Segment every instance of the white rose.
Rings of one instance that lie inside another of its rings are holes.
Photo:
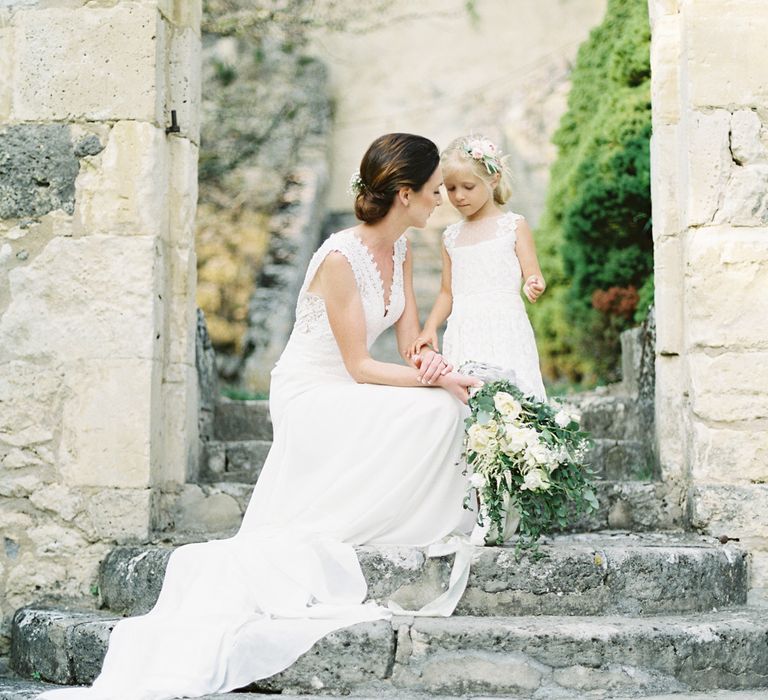
[[[493,420],[485,424],[474,424],[467,430],[469,448],[475,452],[484,453],[496,446],[496,437],[498,426]]]
[[[503,415],[506,420],[513,420],[519,416],[522,410],[521,404],[511,395],[505,392],[497,392],[494,396],[494,404],[497,410]]]
[[[485,479],[480,473],[475,472],[470,475],[469,481],[472,487],[479,489],[485,485]]]
[[[566,428],[571,421],[571,417],[565,410],[561,409],[557,413],[554,418],[555,423],[562,428]]]
[[[524,482],[520,489],[525,490],[547,490],[550,488],[550,484],[546,476],[542,470],[538,469],[533,469],[524,475]]]
[[[540,444],[539,435],[538,431],[533,428],[527,427],[529,428],[525,428],[525,436],[527,447],[535,446]]]
[[[529,462],[536,464],[546,464],[550,462],[552,457],[550,452],[544,444],[537,442],[535,445],[528,445],[526,452],[526,457]]]
[[[512,456],[526,449],[528,443],[527,438],[527,433],[526,429],[521,428],[513,424],[507,424],[505,427],[505,438],[502,449],[507,455]]]

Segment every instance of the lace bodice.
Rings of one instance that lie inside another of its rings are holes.
[[[488,218],[475,222],[462,221],[449,226],[443,234],[444,243],[451,260],[452,293],[455,298],[467,294],[482,293],[507,292],[519,295],[522,273],[515,249],[517,224],[524,217],[510,212],[496,217]]]
[[[311,259],[297,302],[294,328],[280,363],[284,365],[289,360],[322,365],[326,369],[343,369],[343,362],[329,323],[323,298],[309,291],[309,287],[325,257],[332,251],[341,252],[348,261],[355,277],[365,315],[366,339],[369,348],[380,334],[398,320],[404,309],[405,303],[403,279],[403,269],[407,248],[405,235],[396,241],[393,250],[393,276],[388,307],[385,304],[385,289],[380,271],[370,251],[355,232],[350,229],[333,234],[320,246]]]

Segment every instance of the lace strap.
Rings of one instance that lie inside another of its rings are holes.
[[[455,245],[456,239],[459,233],[460,229],[460,222],[456,222],[448,226],[443,233],[443,242],[446,250],[452,249]]]
[[[525,219],[522,215],[512,212],[507,212],[500,219],[496,235],[499,237],[510,235],[516,240],[517,228],[520,221]]]
[[[336,252],[343,254],[348,261],[355,277],[356,283],[362,295],[365,288],[366,272],[367,267],[364,259],[361,260],[361,252],[359,247],[350,240],[351,232],[343,231],[332,234],[316,251],[311,258],[297,301],[297,309],[306,295],[309,287],[317,273],[318,269],[329,253]]]

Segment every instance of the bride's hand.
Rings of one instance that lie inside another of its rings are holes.
[[[425,384],[435,384],[440,377],[450,373],[453,369],[452,365],[446,362],[442,355],[431,350],[427,350],[413,358],[418,370],[418,380]]]
[[[461,374],[457,372],[452,372],[440,377],[438,382],[438,386],[442,387],[465,404],[468,404],[469,392],[470,387],[480,387],[484,383],[477,378]]]

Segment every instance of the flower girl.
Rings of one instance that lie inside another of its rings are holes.
[[[408,350],[414,356],[425,344],[437,349],[437,330],[447,317],[448,322],[444,337],[444,354],[457,368],[470,360],[514,373],[515,384],[527,395],[546,401],[534,335],[520,295],[520,286],[530,303],[535,303],[545,288],[530,229],[522,215],[500,210],[510,195],[509,176],[499,151],[488,138],[473,135],[454,140],[441,156],[444,183],[451,203],[462,215],[463,220],[448,226],[443,235],[441,290],[421,333]]]

